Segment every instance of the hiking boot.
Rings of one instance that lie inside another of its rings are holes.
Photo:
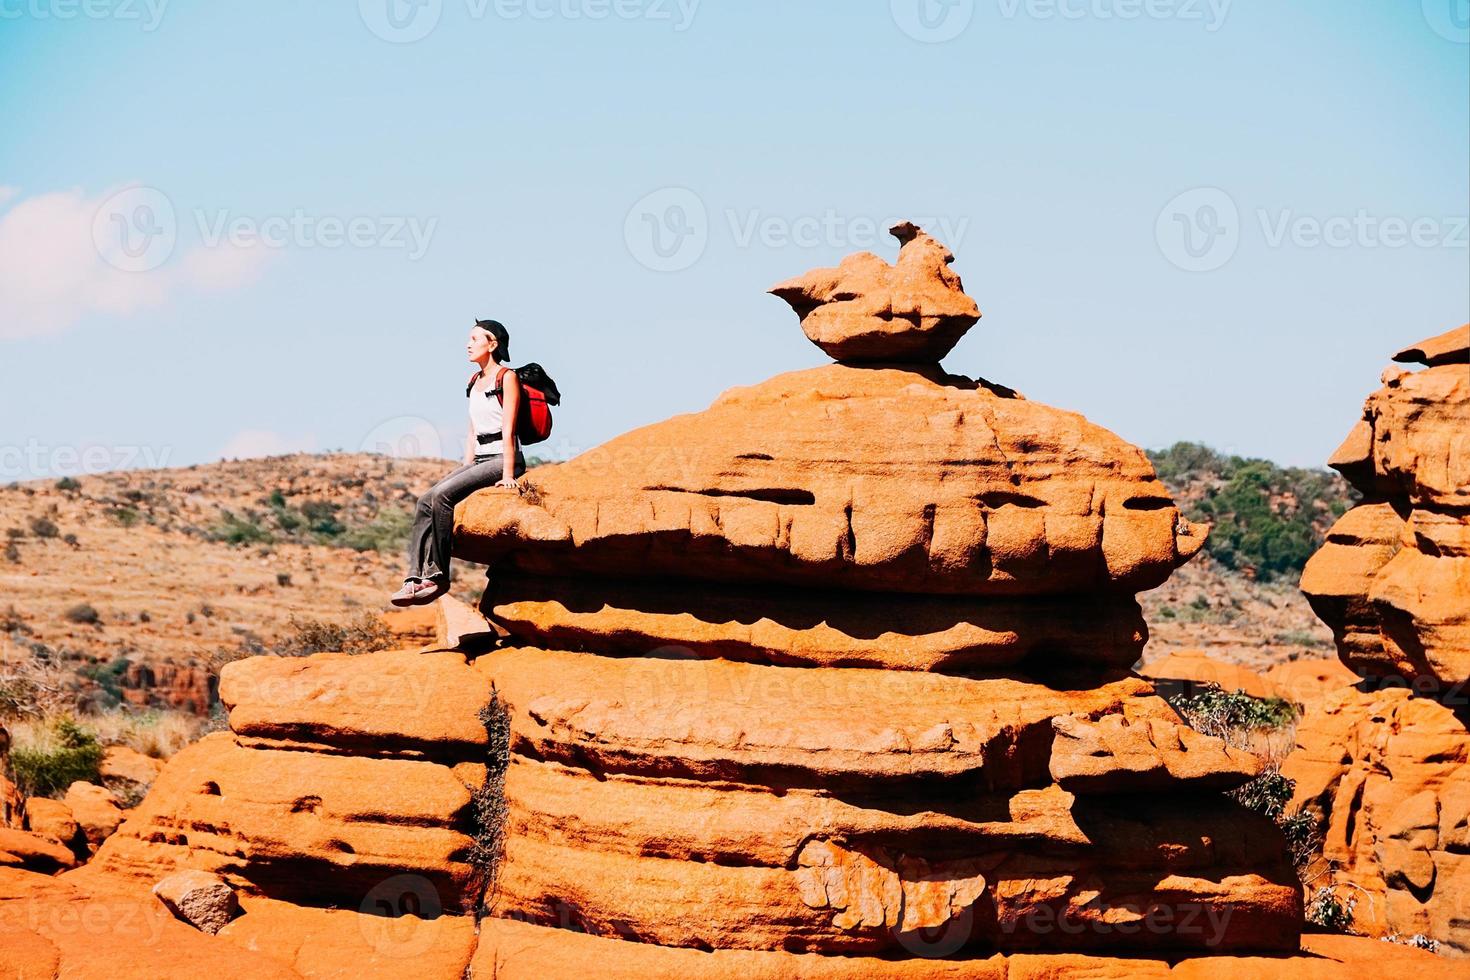
[[[438,583],[424,580],[407,580],[399,591],[390,597],[390,602],[396,606],[406,606],[423,605],[433,601],[446,591],[445,587]]]

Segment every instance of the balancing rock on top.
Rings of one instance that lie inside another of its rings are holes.
[[[903,245],[894,266],[868,251],[846,257],[837,268],[818,269],[773,287],[769,292],[787,301],[800,318],[805,335],[835,360],[849,362],[909,362],[938,363],[982,316],[975,302],[964,291],[960,277],[949,267],[955,258],[948,248],[911,223],[903,222],[889,230]]]

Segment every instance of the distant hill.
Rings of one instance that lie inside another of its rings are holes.
[[[1208,553],[1218,564],[1263,582],[1283,580],[1295,585],[1308,558],[1319,548],[1329,527],[1355,503],[1355,493],[1339,475],[1328,469],[1284,468],[1268,460],[1225,455],[1198,443],[1180,442],[1166,449],[1149,451],[1149,458],[1189,519],[1214,525],[1207,546]]]
[[[387,598],[401,584],[406,541],[417,497],[457,464],[448,460],[337,453],[288,455],[155,470],[131,470],[0,485],[0,709],[0,718],[44,697],[54,706],[105,709],[121,703],[207,712],[216,667],[234,657],[279,649],[306,630],[361,623],[364,616],[388,609]],[[476,567],[457,563],[455,593],[473,602],[485,581]]]

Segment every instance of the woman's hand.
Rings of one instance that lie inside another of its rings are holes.
[[[520,486],[515,477],[511,475],[499,481],[496,486],[501,488],[514,489],[519,492]]]

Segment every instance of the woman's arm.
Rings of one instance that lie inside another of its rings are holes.
[[[502,426],[503,466],[503,474],[499,485],[505,487],[518,487],[515,477],[515,464],[518,448],[516,433],[522,393],[521,385],[515,371],[507,371],[503,380]]]
[[[464,465],[471,465],[473,462],[477,443],[475,437],[474,426],[471,424],[468,432],[464,452]]]

